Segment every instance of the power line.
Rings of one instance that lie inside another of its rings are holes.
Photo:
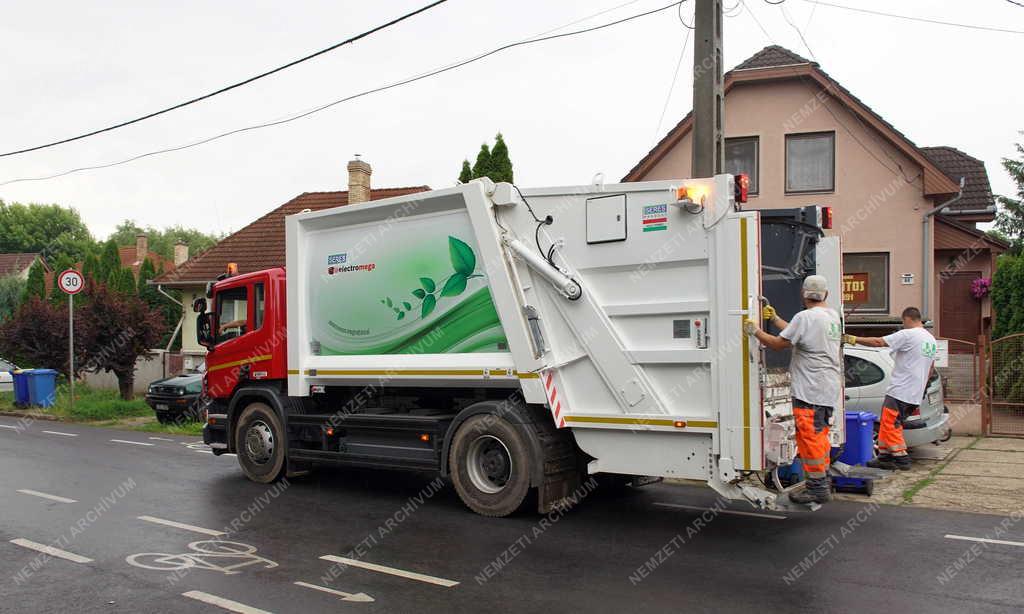
[[[804,46],[810,54],[813,60],[818,61],[813,51],[810,47],[802,31],[791,19],[785,7],[780,4],[780,9],[785,20],[797,33]]]
[[[1019,2],[1015,0],[1005,0],[1009,3],[1019,7],[1024,8],[1024,3]]]
[[[435,7],[448,0],[437,0],[432,3],[323,49],[259,74],[208,93],[151,113],[110,126],[56,141],[0,154],[0,158],[26,153],[76,141],[138,123],[199,102],[251,83],[332,51],[340,47],[354,42],[390,27]]]
[[[0,183],[1,186],[22,182],[48,180],[80,172],[114,167],[149,157],[183,150],[198,146],[236,134],[284,124],[315,114],[345,102],[402,86],[465,66],[510,49],[556,39],[570,37],[604,29],[667,10],[687,0],[681,0],[667,5],[603,24],[565,33],[534,37],[503,45],[491,50],[446,66],[348,96],[281,119],[231,130],[187,144],[148,152],[110,163],[77,168],[46,176],[13,179]]]
[[[944,21],[926,18],[908,16],[855,7],[846,6],[817,0],[813,0],[818,4],[825,6],[874,15],[906,20],[977,30],[999,32],[1017,34],[1024,34],[1024,31],[986,26],[975,25]],[[812,0],[803,0],[810,3]]]
[[[655,131],[655,139],[657,139],[673,93],[691,36],[692,29],[687,28],[683,45],[674,71],[672,80]]]

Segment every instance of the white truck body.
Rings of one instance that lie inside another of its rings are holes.
[[[303,397],[319,386],[366,385],[505,388],[532,404],[547,406],[556,427],[571,429],[579,448],[592,457],[588,471],[703,480],[725,495],[769,508],[784,503],[749,477],[793,460],[796,450],[785,378],[769,378],[757,341],[743,333],[743,319],[759,317],[761,286],[759,214],[736,208],[731,174],[716,178],[523,190],[524,202],[512,185],[481,180],[441,190],[287,217],[288,394]],[[818,249],[818,266],[835,286],[833,300],[841,299],[838,243],[824,239]],[[843,443],[842,398],[838,398],[833,426],[833,444]],[[686,188],[688,201],[678,202],[679,187]]]

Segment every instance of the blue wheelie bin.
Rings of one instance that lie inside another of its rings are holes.
[[[16,369],[8,372],[12,375],[14,394],[14,404],[18,407],[24,407],[29,405],[28,374],[32,369]]]
[[[57,371],[52,369],[33,369],[28,374],[28,390],[29,404],[44,407],[50,407],[54,405],[56,394],[56,379]]]
[[[852,466],[865,465],[874,455],[873,431],[875,416],[867,412],[846,412],[845,416],[846,424],[846,442],[839,460]],[[873,492],[873,481],[869,479],[835,476],[832,481],[836,488],[841,488],[861,490],[869,495]]]

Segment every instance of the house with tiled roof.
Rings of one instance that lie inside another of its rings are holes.
[[[899,313],[907,306],[919,306],[940,336],[974,341],[991,326],[992,314],[989,298],[975,298],[970,289],[975,279],[992,276],[995,257],[1008,247],[976,228],[976,223],[993,221],[996,208],[983,162],[951,146],[920,147],[812,61],[775,44],[763,49],[724,74],[725,114],[723,163],[725,171],[750,175],[750,209],[790,208],[813,205],[832,206],[834,227],[826,233],[842,237],[846,324],[855,335],[889,333],[900,325]],[[623,182],[690,177],[692,112],[676,124],[623,178]]]
[[[235,264],[238,273],[246,273],[285,265],[285,217],[308,209],[313,211],[405,195],[429,190],[429,186],[419,186],[372,189],[370,183],[372,167],[363,160],[354,160],[348,164],[349,183],[347,191],[306,192],[277,207],[200,254],[186,260],[174,270],[156,277],[151,283],[170,289],[181,290],[183,308],[182,337],[182,353],[197,355],[205,354],[205,349],[197,344],[195,330],[195,315],[190,308],[194,299],[205,295],[207,284],[226,272],[229,264]]]
[[[50,272],[49,267],[40,253],[0,253],[0,278],[15,276],[23,279],[27,279],[31,267],[35,262],[39,261],[44,268],[45,272]]]

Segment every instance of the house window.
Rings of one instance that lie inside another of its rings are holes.
[[[888,281],[889,271],[889,253],[848,253],[843,255],[843,302],[847,307],[854,308],[857,313],[870,312],[889,313]]]
[[[835,132],[830,132],[795,134],[786,135],[786,193],[811,192],[825,192],[834,191],[835,167]]]
[[[759,137],[749,137],[729,138],[725,139],[725,172],[735,175],[741,174],[747,174],[750,181],[748,194],[758,194],[758,159]]]

